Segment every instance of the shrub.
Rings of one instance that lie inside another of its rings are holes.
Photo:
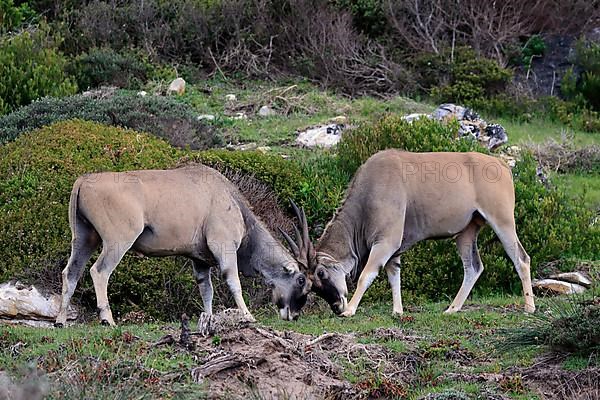
[[[95,88],[104,85],[114,86],[122,88],[139,88],[146,81],[149,71],[149,66],[137,57],[130,53],[126,54],[119,53],[110,48],[93,48],[89,52],[78,55],[69,68],[72,74],[75,78],[79,87],[83,89],[90,88]]]
[[[0,34],[2,34],[17,30],[25,23],[32,23],[37,20],[37,16],[27,3],[23,3],[17,6],[15,5],[13,0],[0,0]]]
[[[31,32],[26,31],[14,36],[0,38],[0,94],[0,114],[4,114],[41,97],[48,96],[62,96],[71,94],[76,91],[76,85],[71,79],[67,77],[64,71],[67,61],[57,49],[60,39],[50,35],[47,27],[43,26]]]
[[[537,164],[531,154],[525,154],[513,170],[516,199],[515,214],[518,232],[521,242],[532,258],[532,270],[534,274],[537,266],[545,262],[566,257],[594,259],[600,244],[600,236],[597,225],[592,225],[592,212],[572,202],[566,194],[558,190],[548,188],[539,181],[536,172]],[[452,125],[443,126],[436,122],[423,119],[410,124],[398,117],[392,116],[383,119],[372,126],[366,125],[345,135],[338,147],[339,167],[351,176],[360,164],[377,151],[387,148],[399,148],[409,151],[486,151],[477,142],[466,139],[455,140],[457,127]],[[454,242],[450,240],[438,240],[420,243],[403,256],[403,287],[418,294],[433,298],[440,298],[454,295],[462,280],[462,269]],[[520,293],[520,283],[512,265],[492,230],[487,228],[479,236],[479,247],[485,270],[476,288],[477,291],[486,292],[508,291]],[[373,298],[391,295],[383,278],[374,289],[366,293]]]
[[[59,121],[75,118],[100,122],[110,125],[120,126],[151,133],[165,139],[175,146],[182,147],[188,146],[193,149],[201,149],[217,146],[222,143],[221,138],[212,127],[197,119],[195,113],[192,108],[171,98],[159,96],[139,96],[131,92],[119,92],[114,94],[99,92],[95,95],[78,95],[62,98],[46,98],[33,103],[10,114],[0,118],[0,143],[13,140],[22,133]]]
[[[454,60],[447,62],[447,67],[443,61],[448,54],[441,55],[442,60],[438,59],[431,65],[438,65],[445,66],[438,72],[440,76],[437,86],[433,87],[431,94],[434,99],[439,102],[454,102],[471,106],[476,108],[490,98],[504,91],[508,82],[513,78],[510,70],[503,68],[494,60],[478,57],[473,50],[466,48],[457,49]]]
[[[587,42],[581,38],[575,45],[575,54],[573,58],[573,62],[579,73],[575,73],[575,69],[568,70],[561,82],[561,92],[567,99],[589,107],[593,110],[600,111],[600,44],[591,41]]]
[[[3,261],[0,265],[0,281],[16,279],[35,284],[60,293],[60,272],[66,264],[70,251],[70,232],[67,215],[69,196],[73,183],[80,174],[91,172],[160,168],[170,168],[192,161],[200,161],[218,168],[237,183],[257,214],[272,228],[289,225],[289,220],[279,208],[272,186],[277,188],[287,204],[289,194],[296,192],[303,178],[297,167],[279,157],[250,152],[209,151],[200,153],[176,149],[153,136],[85,121],[63,121],[22,136],[15,141],[0,147],[0,252]],[[191,272],[191,262],[181,257],[151,258],[138,258],[128,253],[110,279],[109,291],[111,304],[117,315],[139,307],[154,317],[178,319],[182,312],[192,313],[200,311],[200,301]],[[242,285],[252,305],[263,305],[268,299],[264,285],[252,279],[242,279]],[[86,274],[76,293],[75,300],[91,309],[95,309],[95,299],[91,280]],[[215,284],[217,306],[233,304],[228,291],[217,277]]]
[[[504,331],[505,339],[501,347],[512,350],[516,347],[544,345],[555,351],[577,353],[593,360],[593,354],[600,354],[600,332],[597,328],[600,323],[600,300],[597,289],[593,289],[591,293],[559,299],[546,300],[543,304],[544,312],[540,312],[530,315],[525,323],[518,327]]]

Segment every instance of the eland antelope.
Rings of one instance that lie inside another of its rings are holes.
[[[511,171],[504,162],[494,157],[478,153],[414,153],[397,150],[384,150],[370,157],[357,171],[348,188],[345,199],[314,248],[309,239],[305,214],[294,205],[303,231],[297,231],[295,243],[289,236],[285,236],[300,264],[307,269],[312,285],[312,290],[327,301],[334,312],[343,316],[354,316],[361,299],[381,268],[385,269],[392,290],[394,314],[402,314],[400,267],[400,255],[419,241],[437,238],[455,238],[464,269],[464,278],[458,293],[446,311],[452,313],[460,310],[483,270],[483,266],[477,248],[477,237],[482,226],[488,223],[495,232],[516,269],[522,283],[526,312],[535,311],[530,274],[530,259],[517,237],[514,215],[515,197]],[[355,293],[348,303],[347,276],[359,276]]]
[[[101,321],[105,324],[114,325],[107,295],[109,277],[128,250],[148,256],[162,256],[181,255],[193,260],[193,271],[201,293],[205,312],[211,315],[213,294],[210,271],[212,265],[218,265],[238,307],[249,319],[253,319],[243,299],[238,272],[239,267],[246,273],[259,272],[273,291],[273,300],[278,307],[281,318],[290,320],[297,318],[310,290],[310,283],[299,269],[297,262],[284,246],[277,241],[258,218],[254,215],[246,201],[234,185],[218,172],[206,166],[197,165],[171,170],[146,170],[114,173],[110,172],[84,175],[75,182],[70,198],[69,219],[72,236],[72,251],[66,267],[62,273],[63,284],[61,305],[56,321],[56,326],[63,326],[66,320],[68,306],[84,267],[96,249],[102,244],[100,255],[91,268],[91,272]]]

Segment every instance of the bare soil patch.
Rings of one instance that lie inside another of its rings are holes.
[[[191,333],[184,322],[178,343],[182,351],[191,351],[198,359],[198,366],[192,369],[191,373],[195,382],[207,384],[209,398],[252,398],[321,399],[353,399],[379,397],[389,395],[400,396],[406,392],[406,387],[413,381],[421,357],[410,354],[398,354],[380,344],[360,344],[354,334],[327,333],[317,337],[288,331],[281,332],[246,322],[236,310],[227,310],[210,318],[202,317],[197,331]],[[365,375],[365,380],[352,385],[344,376],[344,366],[350,366],[358,362],[367,371],[377,371],[381,381],[376,384]],[[156,345],[173,344],[177,342],[176,333],[163,337]],[[401,339],[402,332],[382,332],[381,335]],[[406,336],[407,340],[414,340],[414,337]]]

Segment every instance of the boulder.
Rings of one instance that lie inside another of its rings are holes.
[[[186,81],[182,78],[177,78],[171,82],[167,90],[167,94],[172,94],[183,95],[185,92]]]
[[[266,105],[265,105],[261,107],[258,112],[258,115],[262,117],[268,117],[277,115],[277,112],[273,109],[270,107]]]
[[[341,140],[342,132],[345,128],[345,125],[341,124],[330,124],[326,125],[311,128],[299,133],[299,134],[296,140],[296,144],[307,147],[314,147],[329,148],[337,144]]]
[[[431,118],[439,121],[446,122],[456,119],[459,123],[459,137],[470,136],[475,138],[487,147],[488,149],[493,150],[508,142],[508,136],[505,129],[500,124],[489,124],[485,121],[475,112],[468,108],[453,104],[442,104],[431,114]],[[420,114],[411,114],[402,118],[410,122],[416,119],[428,115]]]
[[[58,294],[53,294],[47,297],[43,295],[33,286],[29,286],[18,283],[7,282],[0,285],[0,318],[9,319],[44,320],[51,320],[55,319],[58,313],[61,298]],[[71,305],[68,311],[68,319],[76,319],[78,315],[78,311]]]
[[[586,276],[579,272],[567,272],[563,273],[560,273],[550,276],[550,278],[559,280],[580,285],[589,288],[592,284],[591,280],[586,277]]]
[[[576,294],[584,292],[586,288],[578,284],[566,282],[558,280],[552,279],[543,279],[541,280],[535,280],[532,284],[533,288],[539,292],[545,294]]]

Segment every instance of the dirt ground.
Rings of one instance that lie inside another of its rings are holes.
[[[418,383],[418,368],[428,356],[411,345],[424,338],[406,335],[400,328],[381,328],[369,335],[373,339],[403,341],[416,351],[397,353],[382,345],[360,343],[360,338],[353,334],[328,333],[317,337],[291,332],[281,332],[244,321],[235,310],[228,310],[210,318],[201,318],[197,331],[192,331],[184,324],[181,332],[172,332],[155,345],[175,345],[196,355],[198,363],[191,373],[195,381],[206,385],[209,398],[337,399],[403,398],[410,387]],[[530,389],[544,399],[600,400],[600,368],[594,368],[581,371],[564,371],[558,356],[542,358],[528,368],[513,368],[497,373],[484,373],[466,372],[472,368],[461,368],[459,372],[443,375],[442,379],[483,384],[486,390],[479,398],[494,400],[509,399],[507,392]],[[377,371],[381,382],[360,381],[353,384],[346,379],[343,369],[359,362],[364,371]],[[458,347],[447,355],[461,366],[472,366],[475,362],[467,351]],[[424,398],[436,399],[435,395]]]

